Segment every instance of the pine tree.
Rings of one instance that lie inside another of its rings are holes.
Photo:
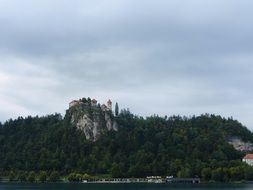
[[[118,116],[119,112],[119,107],[117,102],[116,101],[115,108],[115,116]]]

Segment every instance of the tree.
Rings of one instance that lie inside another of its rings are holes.
[[[72,173],[70,174],[69,174],[68,178],[67,176],[68,181],[73,182],[81,182],[83,179],[83,175],[82,175],[78,173]]]
[[[212,180],[217,181],[223,181],[223,173],[222,168],[218,168],[212,171]]]
[[[72,173],[68,175],[67,178],[68,181],[72,182],[76,181],[76,174],[74,173]]]
[[[26,174],[26,172],[21,171],[18,175],[18,177],[17,177],[20,182],[24,182],[27,181]]]
[[[246,167],[244,171],[245,179],[248,180],[252,181],[253,179],[253,167],[251,166],[247,166],[249,167]]]
[[[83,132],[72,124],[71,119],[72,110],[66,113],[65,118],[60,118],[58,114],[40,117],[31,117],[14,119],[6,121],[0,128],[0,169],[1,175],[9,174],[10,179],[18,179],[24,182],[31,171],[57,171],[64,175],[67,175],[72,172],[85,172],[97,175],[104,174],[125,177],[142,177],[156,175],[202,176],[205,180],[211,180],[212,178],[218,181],[222,181],[247,179],[248,180],[252,178],[251,171],[245,163],[241,162],[244,153],[234,149],[233,146],[228,144],[225,137],[236,136],[253,143],[253,135],[248,129],[243,127],[240,123],[231,119],[226,119],[219,116],[208,115],[194,116],[190,118],[177,116],[173,116],[168,118],[160,117],[156,115],[146,118],[132,114],[128,109],[121,111],[119,115],[115,117],[119,126],[117,131],[108,131],[103,129],[100,136],[96,141],[88,140]],[[54,177],[53,173],[39,172],[38,177],[39,181],[44,182],[47,180],[54,181],[59,177],[59,173]],[[105,122],[103,112],[97,112],[96,109],[92,109],[92,117],[99,121],[98,125],[105,126]],[[83,114],[81,110],[77,109],[76,119]],[[10,174],[11,169],[18,173]],[[75,179],[79,179],[82,177],[74,175]],[[89,109],[85,104],[82,109]],[[21,171],[25,171],[25,175],[21,175]]]
[[[91,176],[86,173],[84,175],[83,173],[82,179],[85,180],[90,180],[91,178]]]
[[[34,182],[36,178],[36,175],[34,171],[30,172],[29,173],[29,174],[27,178],[27,181],[32,182]]]
[[[51,173],[48,180],[51,182],[55,182],[59,180],[60,177],[58,172],[56,171],[55,171],[51,172]]]
[[[177,176],[180,177],[184,178],[185,177],[191,177],[191,173],[190,168],[186,167],[184,167],[182,168],[181,169],[178,173]]]
[[[119,114],[119,107],[117,102],[116,101],[115,108],[115,116],[118,116]]]
[[[9,177],[9,181],[14,181],[16,176],[14,172],[12,170],[9,174],[8,179]]]
[[[238,166],[237,167],[233,167],[229,168],[229,173],[232,180],[237,181],[243,179],[244,175],[243,171],[242,173],[243,170],[244,169]]]
[[[201,172],[201,176],[205,181],[209,181],[211,178],[211,173],[212,175],[211,171],[212,172],[210,168],[203,168]]]
[[[123,171],[122,172],[123,168],[123,165],[120,163],[118,164],[114,162],[112,165],[111,169],[112,177],[120,177],[124,176]]]
[[[46,182],[47,178],[47,173],[45,171],[41,171],[39,174],[38,179],[38,181],[43,183]]]

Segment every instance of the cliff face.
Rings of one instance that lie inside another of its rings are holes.
[[[112,130],[117,131],[118,127],[111,110],[106,106],[104,105],[101,106],[91,102],[80,101],[75,103],[75,104],[70,106],[69,110],[67,112],[68,116],[70,119],[70,123],[75,126],[79,129],[85,133],[86,139],[90,140],[95,141],[100,137],[100,135],[107,131],[111,131]]]
[[[250,142],[245,142],[239,137],[232,137],[228,139],[228,143],[232,145],[236,150],[249,152],[253,150],[253,144]]]

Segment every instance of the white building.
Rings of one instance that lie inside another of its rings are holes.
[[[248,154],[245,156],[244,157],[242,160],[242,161],[247,163],[248,165],[253,166],[253,154]]]
[[[109,99],[107,102],[107,108],[110,110],[112,110],[112,101]]]
[[[97,100],[95,99],[94,98],[91,102],[92,107],[93,106],[97,106]]]

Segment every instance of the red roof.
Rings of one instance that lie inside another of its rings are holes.
[[[242,159],[253,159],[253,154],[248,154]]]

